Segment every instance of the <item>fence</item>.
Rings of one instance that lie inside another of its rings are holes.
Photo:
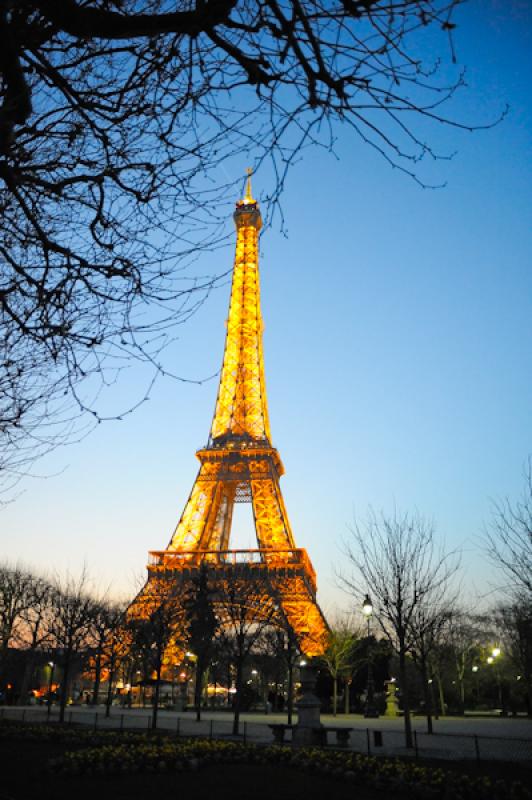
[[[404,733],[399,730],[357,727],[352,727],[348,749],[372,755],[407,755],[423,758],[481,761],[494,760],[520,763],[532,767],[532,739],[501,737],[472,734],[413,732],[413,749],[406,749],[404,741]],[[233,723],[231,718],[215,718],[211,715],[197,722],[191,713],[179,714],[162,710],[158,714],[157,729],[181,737],[224,738],[260,744],[272,743],[272,733],[268,723],[244,720],[240,723],[238,736],[232,735]],[[96,730],[112,730],[147,731],[152,729],[152,711],[139,709],[119,711],[113,708],[110,717],[106,717],[104,709],[80,708],[66,708],[65,724],[89,726]],[[6,706],[0,708],[0,721],[4,719],[32,723],[58,722],[59,712],[56,707],[52,707],[49,714],[46,708],[19,708]],[[337,740],[330,733],[330,742],[334,746]]]
[[[365,730],[357,729],[352,730],[350,745],[354,750],[374,755],[413,755],[417,758],[430,758],[447,760],[482,761],[494,760],[510,762],[520,762],[532,766],[532,739],[500,737],[475,734],[443,733],[427,733],[413,730],[413,749],[405,748],[404,732],[397,730],[379,730],[374,728]]]

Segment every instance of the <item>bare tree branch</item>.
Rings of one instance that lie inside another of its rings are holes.
[[[439,60],[425,64],[420,54],[426,27],[441,28],[445,50],[455,23],[450,16],[463,0],[290,0],[205,0],[171,3],[164,0],[0,0],[0,204],[3,236],[0,240],[0,439],[3,455],[0,476],[11,468],[15,477],[30,457],[81,434],[75,420],[82,414],[94,422],[119,413],[102,410],[106,392],[133,359],[148,369],[144,391],[129,404],[133,409],[147,397],[155,375],[164,371],[163,350],[224,276],[200,275],[193,263],[200,252],[222,246],[226,239],[227,200],[233,199],[238,181],[221,175],[241,175],[243,156],[258,169],[269,161],[275,179],[265,195],[270,217],[276,210],[289,167],[305,148],[315,145],[333,149],[335,124],[346,124],[357,138],[423,185],[422,159],[448,158],[426,143],[425,123],[475,129],[479,121],[456,119],[444,109],[464,83],[460,69],[450,82],[439,74]]]
[[[521,500],[513,501],[507,498],[503,501],[493,503],[493,511],[491,523],[485,534],[485,545],[488,557],[507,579],[508,583],[505,588],[513,596],[525,595],[530,603],[532,599],[532,457],[529,457],[525,471],[525,484]]]
[[[409,692],[406,665],[407,655],[413,652],[417,640],[419,644],[420,623],[424,617],[424,623],[448,600],[450,583],[460,564],[455,553],[446,553],[442,547],[437,545],[433,524],[418,514],[401,514],[396,510],[389,516],[370,509],[366,523],[354,522],[351,528],[351,538],[345,543],[344,552],[350,572],[339,574],[340,582],[347,591],[360,598],[368,591],[373,601],[375,618],[399,656],[400,674],[404,712],[406,747],[412,747]]]

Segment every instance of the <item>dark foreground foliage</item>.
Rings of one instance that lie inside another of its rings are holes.
[[[287,747],[262,747],[229,741],[177,740],[170,736],[113,732],[96,732],[52,726],[11,725],[0,726],[2,785],[0,800],[21,800],[37,796],[42,800],[60,800],[75,796],[77,800],[97,796],[102,800],[126,797],[133,800],[154,792],[178,791],[183,794],[191,792],[195,798],[211,797],[214,792],[219,798],[241,796],[243,786],[253,787],[253,798],[322,797],[333,790],[336,798],[352,798],[354,789],[359,800],[389,796],[415,798],[451,798],[459,800],[528,800],[532,795],[526,781],[527,771],[523,769],[524,780],[518,781],[509,778],[516,775],[513,769],[506,779],[480,774],[463,774],[458,767],[449,769],[397,759],[377,759],[354,753],[319,749],[293,750]]]

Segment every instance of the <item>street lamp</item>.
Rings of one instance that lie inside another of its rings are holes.
[[[471,668],[475,678],[476,700],[477,706],[479,702],[479,678],[478,674],[479,670],[479,666],[474,664]]]
[[[498,702],[501,709],[502,716],[506,716],[506,710],[504,706],[502,691],[502,685],[499,672],[497,659],[501,654],[501,649],[498,647],[494,647],[491,652],[491,656],[487,657],[487,664],[495,664],[495,673],[497,686]]]
[[[362,611],[367,620],[367,653],[368,669],[367,678],[366,701],[364,715],[367,718],[375,718],[379,716],[378,712],[374,704],[374,686],[370,646],[370,621],[373,610],[372,601],[367,593],[362,603]]]
[[[367,619],[368,633],[368,637],[370,634],[370,618],[373,612],[373,608],[371,600],[367,593],[363,601],[362,610]]]

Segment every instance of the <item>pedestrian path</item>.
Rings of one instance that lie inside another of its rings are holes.
[[[434,735],[426,734],[426,721],[422,717],[413,718],[414,748],[405,748],[403,720],[383,717],[375,719],[366,719],[359,715],[322,715],[321,720],[325,726],[352,728],[348,747],[354,751],[379,755],[413,755],[421,758],[426,757],[459,760],[494,760],[515,761],[532,764],[532,720],[524,718],[490,718],[482,717],[444,718],[434,721]],[[194,711],[180,712],[159,709],[157,728],[184,737],[233,738],[233,718],[230,711],[203,710],[201,722],[196,721]],[[104,706],[70,706],[66,711],[65,723],[80,724],[99,729],[151,730],[152,708],[112,708],[108,718]],[[286,715],[276,714],[245,713],[241,715],[238,738],[247,742],[263,744],[272,743],[271,724],[286,722]],[[45,707],[28,706],[24,707],[0,707],[0,718],[33,722],[46,722],[49,713]],[[59,712],[57,706],[51,708],[50,721],[57,721]]]

